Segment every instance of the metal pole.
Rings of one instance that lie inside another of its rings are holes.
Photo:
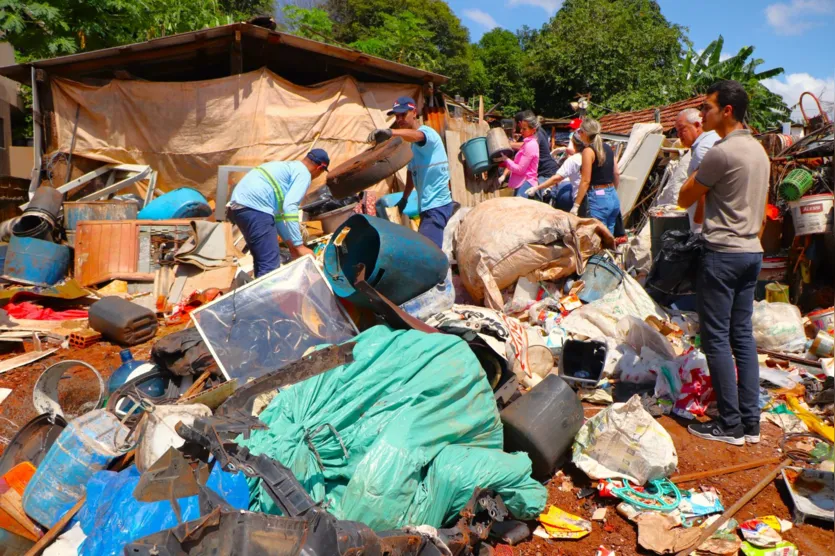
[[[38,122],[41,117],[40,105],[37,86],[36,73],[36,68],[32,67],[31,70],[32,94],[33,98],[33,134],[34,162],[29,189],[29,195],[30,201],[40,184],[40,178],[42,163],[42,129]]]

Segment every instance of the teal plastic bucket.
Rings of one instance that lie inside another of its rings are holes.
[[[486,137],[478,137],[467,141],[461,147],[461,151],[464,157],[467,166],[472,174],[477,175],[487,171],[490,166],[490,161],[487,146],[487,141]]]

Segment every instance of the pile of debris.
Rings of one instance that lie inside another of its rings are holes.
[[[10,357],[0,362],[2,377],[31,375],[34,418],[14,430],[0,457],[0,534],[6,554],[266,554],[281,548],[288,554],[472,554],[540,551],[556,542],[581,543],[619,519],[636,525],[638,546],[654,553],[797,554],[797,547],[783,538],[793,525],[778,515],[734,521],[738,510],[779,476],[790,494],[796,525],[810,518],[833,521],[833,307],[812,305],[804,318],[792,299],[796,288],[764,276],[763,297],[754,310],[754,330],[761,355],[761,418],[782,428],[781,454],[709,472],[715,477],[772,464],[773,468],[751,491],[730,502],[711,484],[684,490],[706,474],[677,474],[680,454],[662,416],[688,421],[712,415],[716,407],[695,313],[674,308],[692,294],[692,263],[690,238],[674,230],[664,235],[648,277],[631,269],[605,226],[523,198],[495,198],[458,210],[446,228],[443,252],[400,219],[349,211],[330,235],[308,221],[308,244],[316,254],[291,261],[255,280],[237,228],[214,218],[212,203],[186,187],[161,195],[111,197],[120,189],[106,185],[90,200],[65,201],[63,195],[82,183],[39,188],[19,219],[0,225],[10,235],[4,267],[4,314],[0,336]],[[91,355],[97,350],[121,351],[118,369],[99,368]],[[0,403],[19,402],[30,390],[19,386],[0,392]],[[40,374],[29,365],[45,358],[51,364]],[[809,278],[801,305],[815,298]],[[662,307],[652,289],[668,295]],[[613,547],[600,546],[598,554],[615,554]]]

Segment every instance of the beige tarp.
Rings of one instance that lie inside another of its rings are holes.
[[[157,185],[165,190],[186,186],[194,187],[210,198],[214,197],[217,180],[217,167],[221,165],[254,166],[267,161],[299,159],[313,147],[325,148],[330,155],[332,168],[369,147],[365,140],[374,128],[394,120],[385,116],[397,97],[408,94],[419,101],[420,85],[360,83],[350,77],[338,78],[310,87],[296,85],[263,68],[257,71],[219,79],[191,82],[155,82],[115,80],[104,86],[92,86],[59,78],[52,81],[57,150],[69,152],[77,107],[80,106],[78,132],[74,150],[75,155],[102,161],[149,165],[159,172]],[[313,191],[324,183],[324,175],[313,184]]]

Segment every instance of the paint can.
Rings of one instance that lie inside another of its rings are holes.
[[[765,297],[767,302],[772,303],[780,302],[785,303],[789,303],[789,286],[775,282],[770,282],[765,287]]]
[[[785,279],[788,267],[788,257],[770,257],[768,258],[763,258],[760,272],[758,276],[758,281],[763,282],[778,282]]]
[[[819,331],[812,343],[810,350],[819,357],[832,357],[835,352],[835,340],[833,336],[823,331]]]
[[[830,194],[809,195],[789,204],[796,236],[808,235],[832,232],[832,211],[835,204],[835,196]]]

